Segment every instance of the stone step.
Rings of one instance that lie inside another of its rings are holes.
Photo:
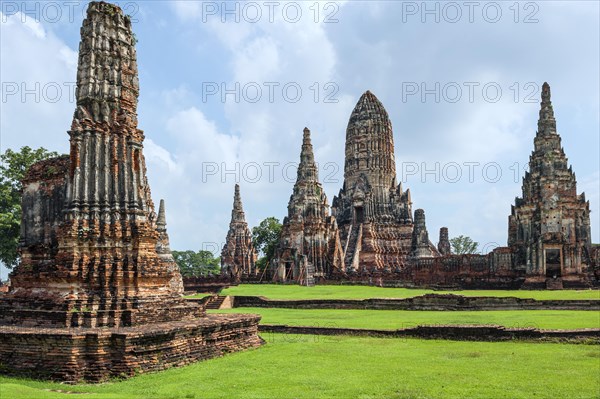
[[[226,298],[226,296],[217,295],[207,301],[205,308],[208,309],[215,310],[220,309],[222,305]]]
[[[359,233],[360,225],[356,225],[351,227],[349,234],[348,243],[344,257],[344,262],[347,268],[351,265],[353,260],[357,245],[358,237]]]

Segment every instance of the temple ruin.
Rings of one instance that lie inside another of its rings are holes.
[[[274,262],[273,279],[280,282],[295,281],[304,285],[313,285],[316,278],[322,279],[343,271],[343,251],[335,218],[329,214],[329,206],[326,195],[318,177],[318,171],[314,156],[309,129],[305,128],[303,132],[303,140],[296,180],[288,205],[288,215],[284,219],[279,243]]]
[[[245,218],[240,192],[240,188],[237,183],[235,186],[232,214],[226,241],[221,253],[221,266],[222,274],[230,277],[236,281],[258,274],[258,270],[256,266],[257,254],[252,242],[252,235]]]
[[[0,298],[0,361],[2,373],[21,374],[67,381],[101,381],[113,377],[124,377],[151,370],[159,370],[262,344],[257,332],[258,315],[206,316],[198,305],[184,299],[181,275],[170,253],[163,202],[157,219],[150,193],[143,151],[144,132],[138,128],[137,109],[139,88],[135,44],[130,20],[119,7],[103,2],[90,2],[82,28],[77,75],[76,108],[69,133],[70,155],[40,162],[30,168],[23,182],[22,216],[20,249],[22,261],[11,274],[11,291]]]
[[[591,264],[591,242],[589,202],[585,199],[585,193],[577,194],[575,175],[570,167],[561,144],[561,139],[557,132],[549,84],[544,82],[542,89],[542,98],[537,131],[534,141],[534,148],[529,161],[529,170],[523,178],[522,197],[517,197],[509,218],[508,245],[513,249],[515,268],[524,270],[526,277],[525,285],[534,288],[562,288],[564,284],[570,286],[584,284]]]
[[[575,178],[561,147],[550,99],[550,86],[544,82],[538,128],[530,161],[530,170],[523,179],[523,197],[516,199],[509,221],[508,246],[496,248],[488,254],[452,254],[447,226],[440,228],[437,247],[430,241],[423,209],[417,209],[412,216],[410,192],[396,184],[393,133],[389,116],[380,101],[369,91],[363,94],[351,114],[346,133],[344,185],[332,202],[332,217],[328,212],[327,198],[319,181],[309,131],[305,128],[298,175],[288,207],[276,255],[270,269],[272,281],[306,284],[347,281],[362,284],[378,284],[392,286],[404,286],[460,288],[546,288],[553,289],[598,286],[598,250],[591,244],[589,204],[583,194],[577,195]]]
[[[368,90],[361,96],[350,117],[346,131],[344,178],[344,184],[338,195],[333,199],[332,212],[337,221],[344,250],[344,264],[346,273],[365,273],[398,271],[402,269],[411,250],[413,226],[410,191],[404,191],[401,184],[397,184],[392,125],[387,112],[380,101]]]

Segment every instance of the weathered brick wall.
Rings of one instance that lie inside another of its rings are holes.
[[[100,329],[48,329],[13,327],[0,327],[0,373],[66,381],[73,383],[82,381],[97,382],[113,377],[127,377],[146,372],[161,370],[223,355],[227,353],[258,346],[263,342],[257,334],[260,317],[253,315],[213,315],[190,322],[179,322],[153,325],[140,328]]]
[[[419,297],[400,299],[335,300],[331,299],[323,300],[314,299],[308,300],[276,300],[253,296],[234,296],[234,307],[294,308],[299,309],[366,309],[389,310],[442,310],[447,311],[460,310],[585,310],[600,311],[600,300],[546,300],[540,301],[532,299],[509,297],[470,297],[447,294],[449,295],[428,294]]]
[[[543,340],[554,339],[573,341],[600,343],[600,329],[560,330],[549,331],[532,328],[507,328],[500,326],[473,326],[469,325],[459,326],[423,326],[394,330],[357,329],[347,328],[294,326],[279,325],[260,325],[260,331],[265,332],[289,334],[336,335],[391,337],[395,338],[408,337],[427,339],[442,339],[472,341],[501,341],[517,339],[534,340]]]

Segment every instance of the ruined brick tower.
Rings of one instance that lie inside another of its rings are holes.
[[[222,250],[221,257],[221,262],[222,274],[232,277],[237,280],[243,277],[257,274],[255,263],[257,259],[257,254],[252,243],[252,235],[245,218],[240,192],[240,186],[235,184],[234,200],[231,219],[225,245]]]
[[[82,28],[77,75],[76,108],[70,130],[70,155],[37,163],[30,168],[23,182],[21,237],[21,262],[11,275],[12,291],[0,300],[0,364],[12,373],[24,372],[67,381],[88,380],[96,381],[119,375],[132,375],[139,371],[164,368],[220,354],[222,349],[206,342],[212,339],[210,325],[232,334],[224,346],[244,347],[260,344],[256,332],[256,321],[240,316],[234,327],[228,327],[227,320],[205,317],[200,307],[184,299],[180,273],[170,253],[163,203],[157,220],[150,194],[143,152],[144,135],[137,125],[138,78],[135,45],[130,20],[119,7],[103,2],[90,2]],[[162,360],[155,358],[156,348],[160,348]]]
[[[448,228],[446,227],[441,227],[439,233],[439,239],[437,247],[438,251],[442,256],[451,254],[451,245],[449,241]]]
[[[425,213],[423,209],[416,209],[414,217],[414,224],[411,247],[411,255],[416,258],[431,258],[435,256],[441,256],[430,240],[426,226]]]
[[[529,170],[523,179],[522,189],[523,195],[516,198],[509,217],[509,233],[508,244],[515,255],[515,267],[525,270],[526,276],[525,286],[533,288],[556,288],[582,286],[588,285],[586,276],[590,262],[591,239],[589,202],[585,201],[585,194],[577,195],[575,175],[570,167],[561,144],[561,139],[557,132],[551,100],[550,86],[544,82],[542,89],[542,98],[537,131],[534,141],[534,149],[530,157]]]
[[[326,195],[318,178],[318,172],[314,157],[309,128],[305,128],[303,132],[303,140],[296,182],[288,204],[288,216],[284,218],[281,236],[275,258],[274,281],[285,281],[294,280],[301,284],[312,285],[315,279],[327,277],[343,270],[343,253],[336,221],[334,217],[329,215],[329,206]]]
[[[404,261],[411,249],[413,227],[410,194],[409,190],[403,191],[402,186],[396,184],[393,132],[388,114],[382,103],[368,90],[360,98],[350,117],[346,132],[344,184],[337,197],[333,200],[332,211],[337,220],[345,254],[344,264],[347,272],[399,271],[404,267]]]
[[[82,29],[77,76],[76,108],[70,130],[70,159],[56,166],[34,165],[24,180],[21,246],[22,262],[12,275],[13,295],[23,318],[36,318],[36,323],[66,327],[130,326],[142,323],[175,320],[195,317],[199,310],[190,307],[182,297],[181,276],[175,263],[157,254],[159,234],[147,179],[143,150],[144,133],[137,127],[137,103],[139,89],[136,55],[129,20],[106,3],[91,5]],[[36,317],[41,306],[48,312],[43,320]],[[56,174],[57,182],[49,183],[46,173]],[[166,238],[166,228],[160,233]],[[61,176],[67,166],[66,176]],[[89,312],[75,312],[81,309]]]

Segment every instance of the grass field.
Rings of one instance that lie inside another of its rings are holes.
[[[243,284],[223,290],[221,295],[258,296],[262,296],[272,299],[357,299],[380,298],[405,298],[418,296],[431,293],[444,294],[450,293],[465,296],[482,296],[530,298],[541,300],[552,299],[564,300],[571,299],[591,299],[600,300],[600,290],[573,290],[551,291],[499,290],[472,290],[450,291],[436,291],[424,289],[386,288],[367,286],[351,286],[319,285],[312,287],[307,287],[296,285],[254,284]]]
[[[499,325],[515,328],[533,327],[541,329],[563,329],[600,328],[600,312],[592,311],[566,311],[544,310],[508,311],[415,311],[381,310],[308,309],[258,308],[235,308],[226,310],[212,311],[208,312],[231,313],[252,313],[262,315],[261,324],[277,324],[281,325],[356,328],[379,329],[394,329],[414,327],[418,325]]]
[[[143,375],[129,380],[98,385],[71,386],[51,383],[0,377],[0,398],[15,399],[61,399],[77,397],[93,399],[169,399],[182,398],[265,399],[304,398],[308,399],[329,398],[351,399],[482,398],[527,398],[598,398],[600,382],[600,350],[599,346],[543,343],[500,342],[496,343],[406,339],[393,339],[265,334],[267,344],[261,348],[158,373]],[[70,393],[51,392],[53,390],[69,391]]]

